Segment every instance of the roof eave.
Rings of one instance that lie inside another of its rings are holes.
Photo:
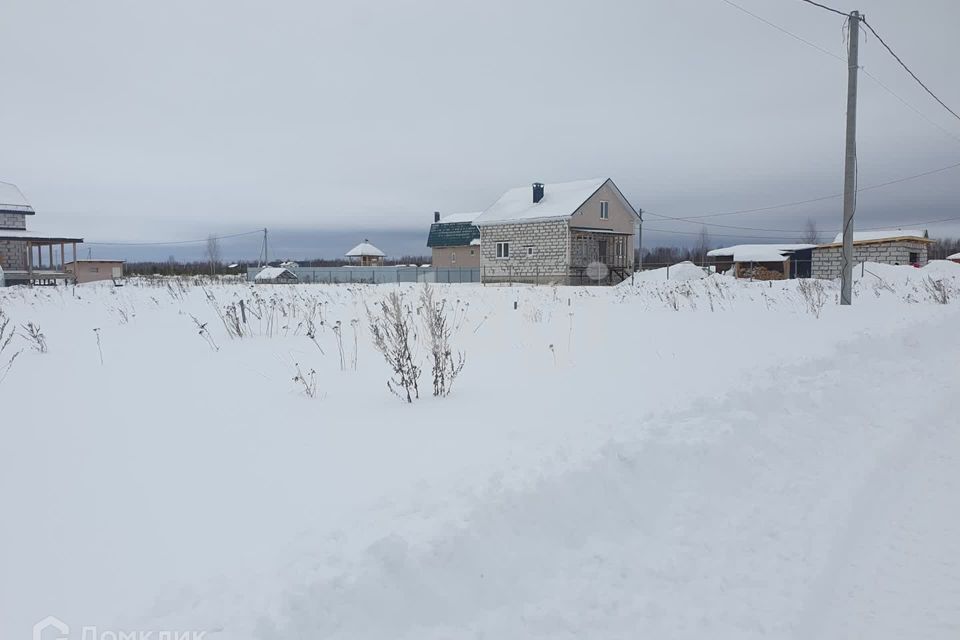
[[[504,225],[511,224],[523,224],[535,222],[553,221],[562,220],[567,220],[571,219],[573,214],[565,214],[563,215],[538,217],[534,218],[496,220],[488,221],[477,221],[473,223],[479,227]]]
[[[857,240],[853,241],[853,245],[880,244],[905,241],[914,241],[932,244],[936,241],[927,237],[909,236],[900,236],[900,237],[866,240]],[[816,246],[815,249],[842,247],[843,242],[835,242]]]

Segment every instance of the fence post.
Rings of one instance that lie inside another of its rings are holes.
[[[669,280],[669,266],[670,268],[669,262],[666,267],[666,279]]]

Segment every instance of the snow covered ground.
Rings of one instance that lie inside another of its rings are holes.
[[[37,353],[21,335],[0,356],[0,375],[12,349],[23,349],[0,386],[0,638],[29,638],[34,623],[51,614],[68,623],[75,638],[83,626],[116,631],[200,631],[219,639],[528,637],[955,638],[960,634],[960,434],[955,426],[960,380],[960,264],[934,263],[924,269],[868,265],[856,271],[855,306],[839,308],[836,283],[746,282],[715,275],[669,280],[653,275],[613,288],[436,286],[462,324],[454,345],[466,352],[467,364],[450,397],[431,398],[425,375],[420,401],[408,406],[385,389],[389,370],[370,344],[365,313],[394,286],[182,286],[171,283],[0,291],[0,309],[19,327],[33,321],[47,337],[48,353]],[[249,311],[248,337],[231,338],[218,313],[243,298]],[[308,399],[294,381],[295,363],[318,374],[319,397]],[[324,321],[312,342],[303,323],[310,308]],[[334,325],[340,320],[346,370],[342,370]],[[400,287],[415,307],[417,287]]]

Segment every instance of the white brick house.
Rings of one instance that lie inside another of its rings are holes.
[[[26,217],[34,215],[35,211],[15,184],[0,181],[0,266],[5,272],[5,284],[52,284],[59,281],[65,281],[75,277],[64,269],[67,244],[72,247],[74,260],[76,259],[76,244],[83,242],[83,238],[54,236],[27,231]]]
[[[926,230],[897,230],[893,231],[872,231],[854,232],[853,243],[853,263],[872,262],[888,264],[925,266],[928,260],[928,246],[932,243]],[[833,243],[817,246],[812,251],[812,274],[813,278],[834,279],[840,277],[842,268],[842,232],[836,236]]]
[[[609,178],[554,184],[533,183],[532,187],[520,187],[509,190],[473,221],[480,231],[481,265],[481,280],[485,283],[510,282],[571,284],[616,284],[633,273],[634,241],[637,227],[641,221],[639,214]]]

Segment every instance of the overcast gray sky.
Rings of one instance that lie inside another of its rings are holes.
[[[483,209],[509,187],[532,182],[611,176],[637,207],[674,217],[758,207],[841,192],[846,74],[845,63],[799,42],[719,0],[457,1],[178,0],[5,0],[0,8],[0,179],[18,183],[38,211],[33,227],[81,234],[89,240],[165,241],[270,227],[280,239],[302,229],[311,241],[290,253],[336,255],[351,238],[369,237],[391,253],[422,252],[433,209],[447,213]],[[861,75],[859,138],[860,183],[868,185],[960,162],[960,124],[923,93],[871,36],[861,46],[861,65],[950,135],[899,102],[872,80]],[[829,0],[843,10],[860,9],[907,63],[951,106],[960,107],[956,68],[960,55],[960,3],[953,1]],[[959,216],[960,168],[860,195],[857,222],[861,228]],[[741,6],[843,57],[842,18],[796,0],[736,0]],[[810,216],[825,230],[839,226],[840,199],[799,207],[706,220],[717,224],[799,230]],[[687,243],[691,235],[669,235],[652,229],[699,232],[698,224],[667,222],[648,214],[644,245]],[[716,244],[796,236],[709,227]],[[960,224],[936,224],[930,234],[960,236]],[[337,246],[320,241],[326,230],[336,230]],[[234,249],[256,256],[256,240]],[[129,248],[95,251],[128,255]]]

